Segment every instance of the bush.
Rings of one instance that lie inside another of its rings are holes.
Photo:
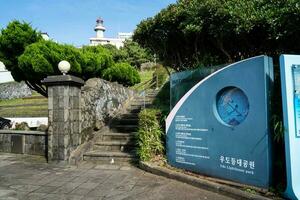
[[[160,87],[164,84],[168,77],[168,73],[166,69],[161,65],[160,66],[159,64],[155,66],[155,70],[153,74],[152,82],[158,82],[152,87]]]
[[[82,76],[85,80],[92,77],[101,77],[104,70],[108,68],[113,66],[114,60],[113,62],[113,57],[109,51],[105,48],[101,46],[86,46],[81,49],[81,50],[83,58],[82,69]]]
[[[21,71],[22,69],[22,75],[25,80],[31,80],[38,83],[44,78],[50,75],[61,74],[58,68],[58,63],[62,60],[66,60],[70,62],[71,66],[70,73],[75,75],[80,76],[82,71],[81,64],[83,62],[81,52],[73,46],[69,45],[63,45],[50,41],[42,41],[37,42],[27,46],[24,52],[18,59],[18,66]]]
[[[118,49],[114,46],[110,44],[103,45],[103,47],[110,51],[113,57],[114,62],[118,63],[121,62],[126,62],[135,67],[136,68],[140,68],[141,64],[147,62],[148,62],[153,59],[149,52],[145,49],[140,47],[137,43],[130,40],[126,40],[124,43],[124,46],[119,49]]]
[[[118,63],[113,66],[104,70],[103,73],[103,78],[105,79],[113,82],[116,81],[119,83],[124,85],[125,86],[132,86],[140,82],[141,80],[138,71],[128,63]]]
[[[154,109],[143,109],[139,114],[139,128],[137,136],[137,152],[139,159],[143,161],[147,161],[154,157],[156,155],[162,154],[164,152],[164,148],[162,140],[163,138],[163,131],[161,130],[159,120],[157,119],[160,113],[158,110]]]
[[[165,120],[168,115],[170,111],[170,82],[168,81],[163,85],[157,94],[153,102],[153,107],[159,110],[160,110],[161,115],[160,120],[161,127],[164,129],[165,127]]]
[[[26,122],[22,122],[20,123],[16,123],[15,126],[15,130],[22,130],[29,131],[30,129],[27,123]]]

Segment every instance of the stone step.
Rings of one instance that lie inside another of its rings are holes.
[[[125,118],[126,119],[134,119],[138,120],[138,113],[126,113],[128,114],[124,114],[119,117],[123,119]]]
[[[144,104],[146,105],[142,104],[140,105],[130,105],[130,109],[134,110],[135,109],[140,109],[146,107],[144,108],[148,108],[152,107],[152,104]]]
[[[130,133],[104,133],[102,136],[102,141],[112,141],[114,140],[119,141],[134,141],[135,139],[135,137],[136,133],[134,132]]]
[[[147,100],[151,100],[155,99],[156,95],[147,95],[145,96],[141,95],[136,97],[135,96],[134,100],[142,100],[146,99]]]
[[[138,117],[134,118],[117,118],[112,120],[111,123],[113,125],[137,125],[138,123]]]
[[[131,152],[130,153],[120,152],[109,152],[95,151],[91,151],[84,154],[83,159],[86,161],[91,161],[96,162],[100,164],[107,164],[124,165],[133,164],[137,162],[137,159],[135,154]]]
[[[152,101],[156,98],[147,98],[141,97],[137,97],[130,102],[132,103],[137,103],[144,102],[144,101],[148,103],[154,102]]]
[[[112,124],[110,127],[111,130],[113,130],[113,132],[122,132],[126,133],[131,132],[137,132],[138,128],[138,127],[137,123],[136,125],[126,125],[122,124],[118,125]]]
[[[139,101],[135,100],[137,101],[132,101],[130,105],[133,106],[140,105],[144,105],[144,100],[137,100]],[[145,101],[145,104],[148,105],[152,105],[152,101]]]
[[[128,152],[132,151],[135,147],[136,145],[135,141],[118,141],[115,140],[111,141],[100,141],[95,143],[93,147],[93,150],[106,151],[111,151],[124,152]]]
[[[134,109],[130,109],[126,110],[129,112],[127,113],[133,113],[138,114],[141,110],[143,108],[136,108]]]
[[[152,97],[154,98],[150,97],[152,98],[146,97],[147,98],[141,97],[137,97],[131,102],[136,102],[141,103],[139,102],[144,102],[144,101],[149,103],[154,102],[152,101],[156,98]]]
[[[150,94],[155,94],[155,95],[160,91],[158,90],[151,90],[153,91],[147,90],[146,92],[147,96],[148,94],[152,95]]]

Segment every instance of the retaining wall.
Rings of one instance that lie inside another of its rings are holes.
[[[46,155],[47,135],[45,132],[35,131],[28,131],[8,130],[0,130],[0,152],[13,153],[36,155],[44,156]]]

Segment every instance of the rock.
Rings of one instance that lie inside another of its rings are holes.
[[[48,126],[43,124],[42,124],[37,128],[37,132],[38,131],[46,132],[48,128]]]
[[[108,119],[115,115],[117,112],[123,108],[128,100],[135,95],[134,91],[119,84],[106,81],[102,79],[96,78],[88,79],[85,84],[82,88],[81,99],[82,122],[81,127],[83,131],[88,129],[93,130],[98,130],[102,128],[105,123],[107,123]]]
[[[32,95],[32,92],[28,86],[23,82],[17,83],[19,82],[9,82],[11,83],[6,83],[0,84],[0,99],[10,99],[27,97]]]

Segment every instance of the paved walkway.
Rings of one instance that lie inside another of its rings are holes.
[[[24,200],[28,199],[32,200],[37,199],[58,200],[63,199],[78,200],[111,199],[115,200],[120,199],[125,199],[129,200],[133,199],[152,200],[164,199],[177,200],[192,199],[215,200],[227,200],[232,199],[227,197],[172,180],[150,174],[134,167],[122,167],[111,165],[97,165],[90,163],[82,163],[79,167],[71,166],[63,166],[45,163],[45,161],[39,157],[35,157],[20,155],[4,154],[0,154],[0,200],[13,200],[17,199]]]

